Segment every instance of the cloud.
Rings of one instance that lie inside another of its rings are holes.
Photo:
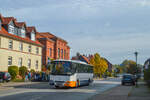
[[[136,3],[143,7],[150,6],[150,1],[148,0],[141,0]]]
[[[150,1],[148,0],[58,0],[60,1],[54,0],[36,0],[36,2],[33,0],[26,0],[22,1],[18,0],[10,1],[12,0],[6,0],[4,1],[0,1],[1,6],[0,11],[3,15],[8,16],[12,16],[16,17],[20,21],[26,21],[28,25],[35,25],[38,31],[48,31],[53,33],[58,36],[63,38],[68,41],[71,48],[72,48],[71,53],[71,57],[77,53],[75,52],[88,53],[86,54],[98,52],[103,56],[109,59],[113,63],[120,63],[124,59],[134,59],[133,51],[140,51],[141,56],[139,59],[139,63],[143,63],[149,55],[150,45],[147,41],[149,41],[150,33],[149,26],[150,28],[150,19],[149,21],[150,14],[148,13],[150,9],[149,7]],[[9,3],[9,7],[7,6]]]
[[[126,35],[122,35],[107,37],[109,36],[101,37],[96,37],[92,36],[88,37],[77,38],[69,40],[72,46],[72,50],[74,53],[78,51],[81,51],[81,53],[87,54],[99,52],[102,56],[104,56],[109,59],[110,59],[111,62],[121,62],[124,58],[129,59],[134,59],[134,52],[137,51],[141,54],[139,60],[140,58],[140,63],[144,63],[142,62],[147,59],[148,55],[146,55],[150,49],[149,47],[150,43],[148,42],[149,40],[150,35],[149,34],[137,33],[139,34],[135,33],[134,34]],[[115,59],[112,58],[115,57]],[[145,58],[144,59],[144,60],[141,59]]]

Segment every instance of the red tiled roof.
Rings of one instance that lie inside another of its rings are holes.
[[[14,20],[14,17],[3,17],[2,20],[3,18],[3,23],[1,24],[9,24],[10,22],[10,21]]]
[[[36,39],[45,38],[48,40],[50,40],[51,42],[55,42],[53,40],[47,37],[46,37],[38,32],[37,31],[36,38]]]
[[[1,35],[12,38],[18,40],[24,41],[25,42],[34,44],[40,46],[44,46],[38,41],[33,41],[28,38],[29,37],[23,38],[19,36],[15,35],[9,33],[2,27],[0,31],[0,35]]]
[[[6,36],[14,39],[19,40],[30,43],[40,46],[43,46],[41,43],[36,40],[37,41],[33,41],[28,37],[23,38],[19,36],[8,33],[2,26],[2,29],[0,31],[0,35]],[[17,20],[13,17],[3,17],[0,13],[0,17],[2,20],[2,24],[6,24],[6,25],[10,23],[10,21],[13,21],[16,26],[18,27],[22,27],[24,24],[26,28],[26,23],[24,22],[17,22]],[[27,32],[32,32],[33,29],[36,33],[36,31],[35,27],[27,27]]]
[[[38,32],[41,36],[49,38],[53,38],[56,37],[56,36],[48,32]]]
[[[43,38],[42,34],[41,36],[37,31],[36,38]]]
[[[36,28],[33,26],[29,27],[27,27],[27,33],[31,33],[33,29],[36,33]]]
[[[25,26],[26,28],[26,23],[24,22],[15,22],[15,24],[18,28],[19,27]]]
[[[39,32],[39,34],[43,35],[45,37],[49,38],[58,39],[62,41],[67,43],[68,42],[63,39],[56,36],[49,32]]]
[[[90,63],[87,57],[86,57],[82,55],[81,55],[84,60],[89,64]]]

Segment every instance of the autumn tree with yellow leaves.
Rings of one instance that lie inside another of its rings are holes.
[[[90,65],[91,63],[94,67],[94,74],[98,76],[98,77],[102,77],[102,76],[106,71],[108,69],[108,65],[106,60],[103,58],[102,59],[98,53],[97,53],[93,55],[95,56],[94,57],[90,59]]]

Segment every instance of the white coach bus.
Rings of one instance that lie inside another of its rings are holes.
[[[78,87],[82,85],[88,85],[93,82],[93,66],[85,63],[85,62],[78,61],[74,60],[56,60],[52,62],[52,67],[51,71],[49,84],[52,85],[53,85],[57,88],[58,87]]]

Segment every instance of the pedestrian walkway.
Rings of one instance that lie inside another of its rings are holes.
[[[116,87],[104,92],[105,93],[98,94],[95,96],[94,96],[88,100],[150,100],[150,88],[147,87],[145,83],[146,82],[140,82],[139,81],[138,86],[121,86],[121,85],[117,87]]]
[[[33,84],[37,84],[41,82],[9,82],[7,83],[0,83],[0,91],[5,90],[12,89],[16,86],[27,85]]]
[[[129,98],[128,96],[128,100],[150,100],[150,87],[149,89],[143,81],[142,83],[138,83],[140,84],[136,87],[133,87],[132,91],[131,92]]]
[[[109,90],[95,96],[94,96],[88,100],[127,100],[128,98],[128,93],[132,90],[132,86],[120,86],[113,88]]]

